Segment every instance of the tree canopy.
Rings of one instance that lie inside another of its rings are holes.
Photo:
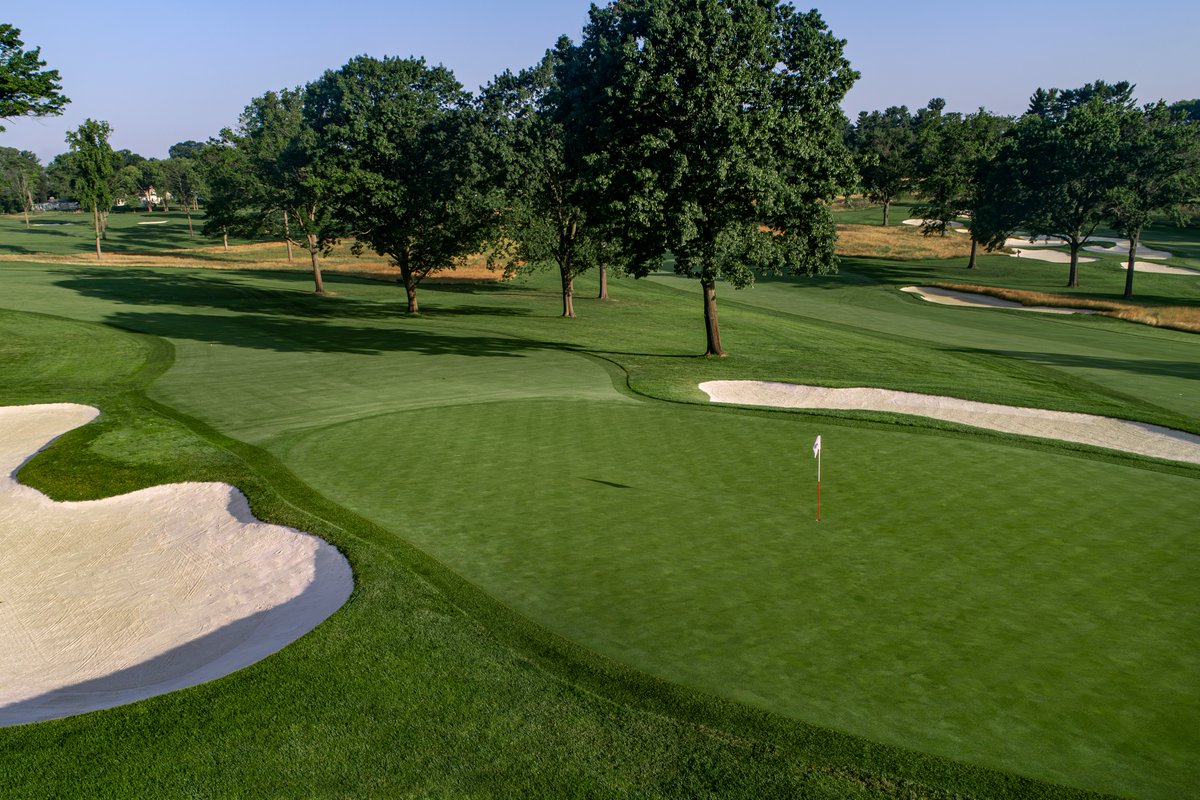
[[[862,189],[869,200],[883,205],[883,223],[886,227],[890,221],[890,206],[894,199],[909,187],[915,171],[916,118],[902,105],[887,108],[883,111],[861,112],[850,134],[849,142],[855,154]]]
[[[417,287],[430,274],[453,267],[461,258],[479,251],[494,228],[485,200],[479,126],[470,98],[447,67],[427,65],[422,58],[373,58],[362,55],[306,86],[303,118],[312,131],[318,169],[335,198],[336,214],[353,232],[357,243],[391,259],[399,269],[407,296],[409,313],[418,313]]]
[[[61,114],[69,99],[62,95],[59,72],[54,69],[44,69],[46,62],[40,60],[40,47],[26,51],[20,37],[20,30],[8,23],[0,23],[0,121],[23,116],[44,116]],[[0,124],[0,132],[6,128]]]
[[[116,166],[115,154],[108,140],[112,130],[107,122],[93,120],[89,118],[74,131],[68,131],[66,138],[72,152],[70,163],[73,171],[71,185],[72,193],[83,207],[92,211],[95,230],[95,243],[97,258],[101,258],[102,214],[106,214],[113,201],[112,179]]]
[[[538,65],[514,74],[508,71],[496,77],[482,92],[478,101],[489,136],[493,178],[499,188],[497,215],[500,233],[492,258],[509,272],[520,266],[534,266],[552,261],[561,275],[563,317],[574,317],[574,279],[584,271],[615,261],[617,255],[605,246],[605,236],[595,218],[588,220],[589,191],[579,152],[567,149],[579,141],[568,139],[558,105],[560,97],[556,72],[570,52],[570,40],[563,36]]]
[[[798,13],[792,5],[765,0],[624,0],[601,8],[593,5],[581,44],[571,50],[559,74],[570,134],[583,142],[598,214],[621,223],[609,227],[620,234],[613,244],[629,256],[632,274],[644,275],[661,266],[665,250],[673,253],[676,272],[699,280],[703,291],[708,355],[724,355],[717,322],[716,281],[723,278],[736,288],[751,285],[755,273],[809,273],[833,270],[835,230],[826,200],[852,181],[853,167],[842,140],[844,118],[839,104],[857,76],[843,56],[843,41],[833,37],[817,12]]]
[[[1005,134],[985,176],[973,228],[988,247],[1002,246],[1006,237],[1020,228],[1035,237],[1063,238],[1070,247],[1069,287],[1079,286],[1078,255],[1109,211],[1111,194],[1124,178],[1120,163],[1120,143],[1123,117],[1132,109],[1131,87],[1128,83],[1108,84],[1097,82],[1075,90],[1039,90],[1032,96],[1029,110]]]
[[[1112,225],[1129,239],[1129,248],[1124,297],[1132,299],[1136,253],[1142,232],[1156,213],[1172,213],[1182,222],[1182,209],[1200,195],[1200,123],[1190,121],[1186,109],[1177,109],[1160,102],[1127,113],[1123,116],[1117,158],[1122,177],[1111,193],[1107,215]]]

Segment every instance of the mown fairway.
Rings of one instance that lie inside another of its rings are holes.
[[[320,533],[343,549],[354,564],[359,588],[349,606],[295,646],[245,671],[196,689],[62,722],[0,731],[10,791],[95,784],[101,794],[144,790],[264,793],[601,796],[882,796],[1071,794],[980,768],[1086,789],[1145,797],[1179,797],[1200,781],[1197,589],[1200,469],[869,414],[808,414],[709,408],[695,385],[705,379],[736,378],[887,387],[1135,418],[1200,432],[1200,363],[1195,336],[1110,320],[936,307],[897,292],[897,286],[963,271],[943,264],[893,266],[860,259],[835,278],[768,281],[747,292],[720,291],[728,360],[690,358],[703,345],[696,286],[667,276],[613,284],[614,303],[577,300],[580,320],[558,320],[553,279],[423,289],[421,318],[400,315],[401,289],[377,282],[335,277],[335,298],[312,297],[306,275],[1,263],[2,403],[71,400],[98,403],[107,415],[31,464],[22,477],[61,496],[90,496],[169,479],[224,477],[245,488],[261,514]],[[825,436],[825,519],[814,522],[811,441]],[[1195,300],[1192,278],[1138,276],[1144,291]],[[992,257],[979,267],[1015,281],[1006,259]],[[1057,283],[1064,268],[1039,264]]]

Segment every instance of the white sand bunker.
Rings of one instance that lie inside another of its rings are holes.
[[[307,633],[346,602],[353,587],[351,568],[337,549],[312,535],[255,520],[242,493],[222,483],[194,483],[160,486],[98,501],[56,503],[34,489],[19,485],[13,475],[25,460],[55,437],[96,417],[96,409],[71,403],[0,408],[0,610],[0,725],[24,724],[116,706],[212,680],[259,661]]]
[[[829,388],[771,382],[741,381],[712,381],[698,385],[713,402],[772,407],[876,411],[921,416],[1003,432],[1091,445],[1165,459],[1200,464],[1200,436],[1149,424],[1085,414],[1009,406],[876,388]]]
[[[927,223],[931,224],[935,224],[939,222],[938,220],[929,220],[913,218],[903,220],[902,224],[910,226],[921,226]],[[960,229],[964,229],[964,223],[956,221],[950,221],[946,224],[948,228],[957,230]]]
[[[1119,256],[1124,258],[1128,257],[1129,239],[1117,239],[1109,237],[1092,237],[1092,241],[1100,241],[1111,242],[1110,246],[1100,245],[1085,246],[1083,249],[1090,252]],[[1135,258],[1142,258],[1162,260],[1172,257],[1169,251],[1159,251],[1139,244],[1135,252]]]
[[[1055,263],[1070,263],[1070,254],[1064,252],[1052,250],[1040,250],[1021,248],[1014,248],[1009,255],[1013,257],[1031,259]],[[1096,261],[1097,259],[1089,257],[1079,256],[1076,263],[1082,264]]]
[[[937,287],[917,286],[901,287],[901,291],[916,295],[926,301],[937,304],[962,307],[991,308],[1005,308],[1023,311],[1058,314],[1096,314],[1096,310],[1053,307],[1047,306],[1027,306],[1016,302],[981,294],[957,291]]]
[[[1003,247],[1010,248],[1052,247],[1068,245],[1066,240],[1055,238],[1041,238],[1033,239],[1021,235],[1007,238]]]
[[[162,220],[160,221],[154,221],[138,222],[137,225],[157,225],[166,224],[169,220]]]
[[[1200,275],[1200,270],[1183,267],[1178,267],[1151,262],[1135,261],[1134,266],[1135,272],[1176,275]],[[1127,268],[1127,265],[1123,265],[1122,269]]]

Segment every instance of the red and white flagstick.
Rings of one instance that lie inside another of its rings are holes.
[[[821,476],[821,437],[819,434],[813,444],[813,453],[818,462],[817,481],[817,521],[820,522]]]

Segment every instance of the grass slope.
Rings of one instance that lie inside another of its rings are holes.
[[[68,755],[116,736],[124,743],[98,779],[126,791],[152,780],[181,790],[190,769],[214,759],[250,793],[292,793],[311,774],[310,789],[457,794],[621,795],[905,794],[953,790],[990,795],[1057,792],[986,771],[812,729],[788,717],[1039,778],[1143,796],[1171,796],[1194,782],[1196,695],[1179,678],[1195,673],[1194,567],[1195,470],[923,425],[912,430],[834,415],[752,412],[640,401],[619,390],[626,380],[643,395],[698,401],[696,381],[727,376],[877,385],[1130,416],[1195,428],[1191,407],[1174,399],[1195,389],[1184,336],[1116,323],[955,313],[896,297],[880,267],[811,284],[783,282],[722,296],[726,334],[737,356],[718,363],[678,355],[696,349],[698,298],[689,284],[618,282],[615,304],[581,302],[581,320],[556,320],[551,282],[428,289],[423,319],[398,319],[396,287],[338,278],[336,298],[311,298],[305,276],[5,265],[1,268],[11,305],[145,332],[140,347],[173,350],[174,365],[141,396],[141,387],[166,367],[166,355],[104,395],[104,374],[62,386],[29,364],[76,359],[100,374],[109,357],[53,345],[55,330],[17,340],[30,394],[53,400],[98,398],[107,413],[95,431],[73,434],[22,474],[65,495],[101,493],[189,473],[220,474],[246,488],[260,513],[322,533],[348,552],[360,585],[353,604],[295,647],[222,682],[112,712],[0,734],[14,764],[79,779],[47,745],[69,731]],[[809,523],[806,448],[818,429],[830,443],[829,520]],[[185,717],[178,761],[146,750],[174,716]],[[1178,349],[1180,368],[1144,382],[1142,362],[1155,348]],[[749,704],[735,706],[627,671],[592,650],[668,680]],[[1063,355],[1055,361],[1024,354],[1027,341]],[[254,739],[261,726],[287,729],[280,741]],[[144,717],[145,737],[130,737],[128,721]]]

